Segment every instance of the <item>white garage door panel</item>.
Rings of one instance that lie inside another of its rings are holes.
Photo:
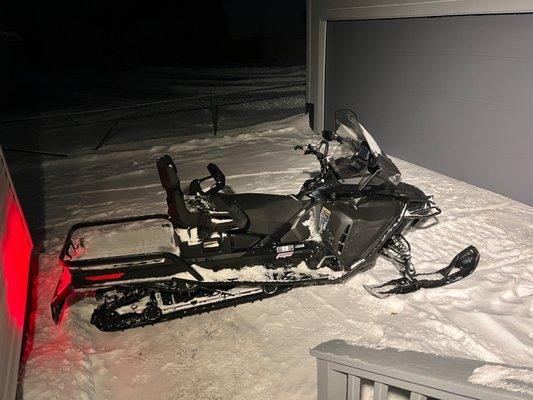
[[[468,182],[490,189],[529,204],[533,204],[533,179],[529,171],[533,142],[533,14],[515,15],[473,16],[386,20],[337,21],[328,23],[326,55],[326,92],[325,105],[326,127],[331,127],[331,116],[334,109],[346,107],[354,108],[362,121],[379,139],[389,153]]]

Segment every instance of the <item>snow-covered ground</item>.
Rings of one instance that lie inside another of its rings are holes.
[[[88,73],[71,75],[67,74],[34,73],[21,76],[22,86],[16,89],[16,99],[10,108],[0,109],[0,144],[5,148],[36,150],[55,153],[76,154],[94,149],[106,134],[110,134],[105,143],[127,143],[132,141],[172,136],[176,137],[213,132],[213,116],[210,104],[211,99],[217,106],[218,131],[253,125],[260,122],[279,120],[304,111],[305,66],[271,68],[263,67],[191,68],[170,65],[165,66],[140,67],[122,74],[108,74]]]
[[[314,359],[308,353],[309,348],[329,339],[343,339],[365,345],[384,346],[533,367],[533,208],[501,196],[394,158],[407,181],[434,195],[444,211],[435,227],[408,232],[417,268],[426,272],[448,263],[455,254],[471,243],[482,253],[479,267],[470,277],[450,286],[382,300],[374,298],[363,289],[362,284],[387,280],[396,276],[393,265],[381,258],[374,268],[340,285],[300,288],[264,301],[124,332],[102,333],[88,323],[95,302],[85,298],[69,306],[61,324],[55,327],[50,316],[49,302],[60,272],[56,261],[60,246],[69,225],[79,221],[145,213],[166,212],[165,198],[155,168],[154,157],[166,153],[174,156],[183,182],[204,174],[208,161],[216,162],[226,174],[228,184],[237,192],[294,193],[318,166],[316,160],[293,151],[292,146],[318,140],[307,126],[306,117],[300,116],[279,122],[254,127],[220,137],[207,137],[177,142],[171,138],[106,147],[103,151],[75,155],[67,159],[52,159],[38,167],[27,164],[14,165],[19,190],[29,190],[35,183],[31,174],[32,168],[39,168],[43,186],[45,235],[38,279],[35,334],[22,385],[24,399],[314,399],[316,380]]]

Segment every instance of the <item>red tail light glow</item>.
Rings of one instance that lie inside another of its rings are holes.
[[[124,274],[124,272],[117,272],[119,273],[106,274],[102,275],[90,276],[85,278],[86,280],[93,281],[113,280],[121,278]]]
[[[62,272],[58,285],[56,289],[56,293],[63,293],[71,283],[72,281],[72,277],[68,268],[60,259],[59,264],[62,268]]]
[[[8,315],[18,328],[22,331],[24,323],[25,315],[30,263],[32,247],[32,241],[22,214],[13,196],[8,194],[6,203],[5,226],[0,228],[0,261],[2,265],[6,295]]]

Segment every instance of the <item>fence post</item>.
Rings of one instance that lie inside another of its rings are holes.
[[[215,104],[213,95],[212,97],[211,95],[210,101],[210,105],[212,116],[212,122],[214,135],[217,135],[218,129],[218,105]]]
[[[120,121],[120,119],[116,119],[105,133],[101,140],[98,143],[94,149],[95,151],[100,149],[113,135],[116,131],[117,130],[115,130],[118,125]]]

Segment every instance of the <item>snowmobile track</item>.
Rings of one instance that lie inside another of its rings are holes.
[[[220,309],[232,307],[246,303],[251,303],[282,294],[287,292],[293,288],[290,286],[277,287],[277,290],[271,293],[262,292],[253,294],[215,302],[172,312],[163,315],[155,321],[148,321],[143,318],[142,314],[133,313],[118,317],[121,319],[109,318],[110,313],[107,308],[99,309],[94,309],[91,319],[91,323],[95,325],[99,330],[107,332],[120,331],[127,329],[146,326],[175,319],[179,319],[190,316],[206,313]]]

